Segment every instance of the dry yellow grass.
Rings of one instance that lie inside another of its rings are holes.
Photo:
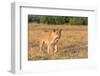
[[[87,36],[88,38],[87,26],[71,25],[64,24],[63,26],[61,25],[48,25],[50,26],[43,24],[39,24],[31,23],[27,26],[29,26],[28,31],[28,60],[40,60],[55,59],[72,59],[87,58],[88,56],[88,48],[87,43],[88,45],[88,40]],[[38,38],[41,38],[41,34],[42,32],[48,30],[46,31],[51,30],[55,28],[56,29],[62,29],[61,39],[58,42],[58,52],[54,53],[51,52],[50,54],[47,53],[46,48],[46,47],[44,48],[43,55],[39,52],[39,42]]]

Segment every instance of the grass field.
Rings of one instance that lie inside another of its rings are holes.
[[[63,26],[61,25],[49,25],[43,24],[29,23],[28,26],[28,60],[48,60],[55,59],[53,60],[58,59],[73,59],[88,58],[88,33],[87,28],[88,30],[87,26],[81,25],[82,26],[76,25],[72,25],[64,24]],[[43,52],[43,56],[39,51],[39,38],[41,38],[41,34],[42,32],[47,30],[48,31],[54,29],[54,28],[57,29],[62,29],[61,38],[58,42],[58,51],[56,53],[52,53],[48,54],[46,50],[46,48],[44,48]]]

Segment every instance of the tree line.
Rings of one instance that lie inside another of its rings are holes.
[[[32,15],[28,15],[28,22],[42,23],[44,24],[57,25],[65,24],[76,25],[88,25],[88,17],[81,17],[67,16],[46,16]]]

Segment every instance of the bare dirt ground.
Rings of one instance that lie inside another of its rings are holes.
[[[28,32],[28,60],[50,60],[54,59],[52,60],[61,59],[73,59],[88,58],[88,37],[87,26],[80,25],[82,26],[76,25],[66,25],[68,24],[60,25],[49,25],[41,24],[29,23]],[[47,49],[45,44],[44,49],[42,52],[42,55],[41,52],[39,50],[39,43],[40,43],[38,39],[39,38],[41,38],[41,34],[43,31],[50,30],[55,29],[53,28],[58,29],[62,29],[61,39],[59,40],[57,46],[58,44],[58,51],[55,53],[52,52],[52,50],[50,54],[47,53],[46,49]]]

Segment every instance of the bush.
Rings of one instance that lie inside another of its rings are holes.
[[[28,22],[34,22],[34,16],[30,15],[28,15]]]
[[[88,23],[87,17],[71,17],[69,20],[69,24],[74,25],[87,25]]]
[[[42,23],[53,24],[57,25],[60,24],[64,24],[66,19],[65,18],[64,16],[41,16],[40,21]]]
[[[71,25],[88,25],[88,18],[86,17],[78,17],[64,16],[41,16],[33,15],[29,15],[28,18],[28,22],[32,22],[39,23],[49,24],[54,25],[52,24],[57,25],[61,25],[67,23]]]

